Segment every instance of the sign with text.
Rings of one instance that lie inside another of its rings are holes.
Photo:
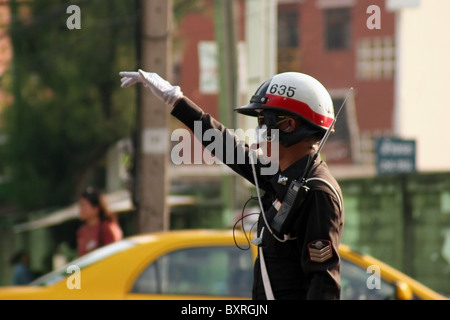
[[[397,138],[380,138],[376,140],[376,159],[377,171],[379,175],[403,173],[410,173],[416,171],[416,140],[405,140]]]

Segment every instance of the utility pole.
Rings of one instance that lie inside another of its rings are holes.
[[[214,0],[215,35],[217,44],[219,79],[219,121],[229,128],[235,128],[235,123],[234,108],[238,106],[238,71],[237,52],[235,24],[236,24],[234,12],[235,8],[235,0]],[[221,180],[221,194],[222,202],[224,207],[223,220],[230,222],[231,221],[233,211],[236,206],[237,195],[234,193],[240,190],[237,186],[237,180],[236,176],[230,175],[224,175]]]
[[[134,198],[137,208],[137,228],[139,233],[165,230],[169,230],[169,208],[167,199],[170,183],[167,175],[169,148],[169,108],[149,91],[151,90],[140,88],[138,102],[138,119],[139,127],[137,135],[137,154],[135,192]],[[172,0],[139,0],[141,19],[139,46],[140,64],[139,68],[149,72],[156,72],[162,77],[170,81],[171,68],[172,62],[171,37],[172,17],[173,11]]]

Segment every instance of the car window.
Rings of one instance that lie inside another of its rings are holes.
[[[159,294],[190,295],[223,296],[246,297],[251,297],[252,277],[252,268],[253,262],[251,250],[240,250],[233,246],[215,246],[213,247],[203,247],[184,249],[172,252],[161,257],[148,266],[138,278],[133,287],[132,293]]]
[[[395,299],[396,291],[394,285],[382,279],[379,279],[379,286],[368,285],[368,279],[371,285],[370,277],[373,276],[371,272],[347,260],[342,259],[341,266],[341,300],[390,300]]]
[[[76,266],[81,269],[113,255],[117,253],[125,250],[136,245],[135,241],[127,240],[122,240],[107,245],[97,249],[89,253],[70,262],[59,268],[36,279],[30,283],[30,285],[43,286],[52,284],[60,281],[70,274],[67,270],[69,266]]]

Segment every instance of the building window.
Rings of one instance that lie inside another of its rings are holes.
[[[278,72],[295,71],[300,70],[300,45],[299,14],[289,6],[288,8],[279,9],[278,16]]]
[[[358,79],[369,80],[388,79],[392,79],[394,75],[395,65],[395,44],[392,36],[388,36],[382,37],[367,38],[360,41],[357,46],[357,75]]]
[[[290,11],[288,12],[279,12],[278,17],[278,47],[297,47],[299,44],[299,26],[298,13]]]
[[[328,9],[324,10],[325,32],[325,48],[328,50],[335,50],[350,49],[350,33],[351,21],[350,8],[335,8],[333,9]]]

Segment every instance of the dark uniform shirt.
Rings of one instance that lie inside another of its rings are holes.
[[[338,251],[344,223],[344,215],[341,191],[338,184],[329,171],[327,165],[318,158],[312,168],[309,178],[323,179],[325,181],[311,180],[307,185],[310,189],[303,204],[298,210],[297,216],[289,233],[290,240],[280,242],[269,232],[261,215],[258,222],[258,236],[264,226],[266,230],[263,234],[261,245],[273,292],[275,299],[340,299],[340,260]],[[249,162],[249,149],[247,145],[238,141],[234,134],[190,100],[185,97],[179,100],[172,111],[172,115],[179,119],[193,132],[201,128],[202,137],[196,137],[201,140],[205,131],[212,129],[219,130],[221,142],[202,141],[204,147],[221,145],[223,149],[218,150],[213,147],[210,151],[224,163],[247,180],[255,184],[252,167]],[[269,225],[277,211],[273,203],[277,200],[282,201],[292,180],[301,178],[305,169],[309,155],[293,164],[282,172],[278,171],[275,175],[263,175],[261,168],[269,166],[258,162],[255,166],[259,186],[264,192],[262,201],[265,214]],[[258,256],[254,268],[253,299],[266,299],[261,273],[260,261]],[[279,238],[283,239],[285,235],[277,234]],[[246,161],[242,161],[244,153]]]

